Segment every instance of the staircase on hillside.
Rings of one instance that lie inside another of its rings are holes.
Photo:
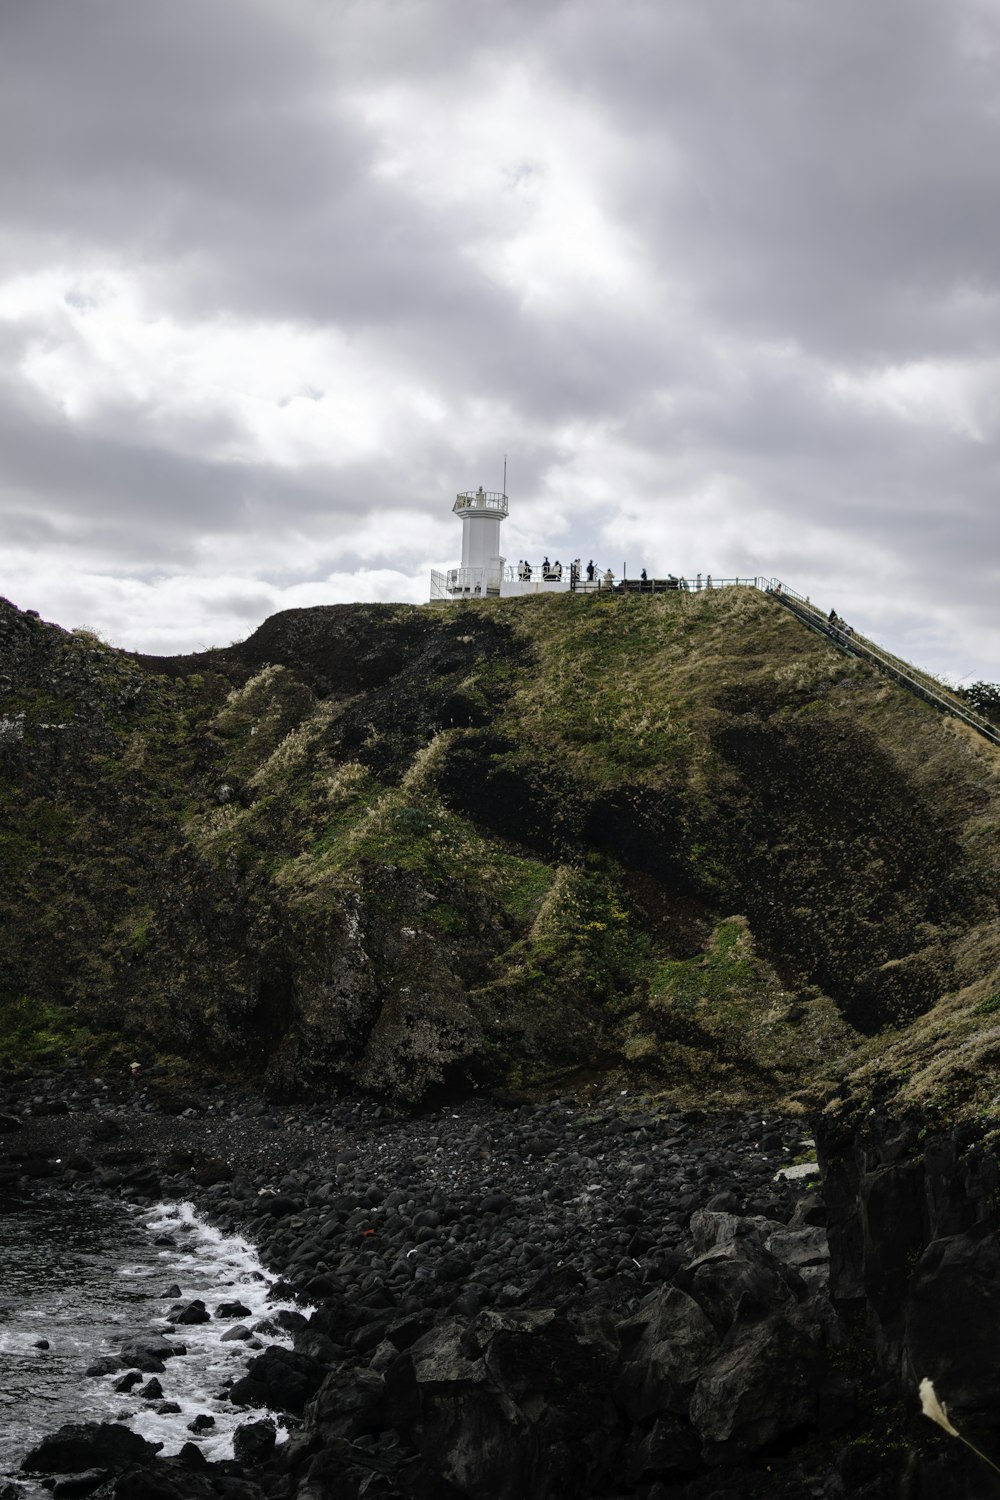
[[[941,712],[958,719],[994,744],[1000,746],[1000,730],[972,710],[966,702],[931,675],[892,655],[870,640],[853,632],[849,634],[831,623],[815,605],[776,579],[757,579],[755,584],[779,602],[808,628],[825,637],[841,650],[869,662],[900,685]]]

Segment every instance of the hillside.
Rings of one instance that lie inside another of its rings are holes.
[[[443,607],[335,606],[277,614],[243,644],[182,659],[139,659],[0,603],[0,795],[3,803],[0,982],[0,1055],[13,1064],[70,1050],[124,1069],[129,1058],[262,1077],[279,1093],[335,1081],[413,1103],[444,1087],[584,1092],[592,1081],[667,1090],[680,1100],[718,1105],[836,1103],[849,1074],[865,1098],[915,1100],[948,1116],[990,1113],[1000,1026],[1000,752],[806,631],[772,599],[745,589],[638,598],[566,596]]]

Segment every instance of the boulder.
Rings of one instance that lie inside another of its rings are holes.
[[[792,1303],[760,1319],[736,1322],[718,1355],[708,1364],[697,1382],[689,1408],[690,1419],[701,1438],[705,1454],[711,1461],[754,1453],[815,1422],[820,1389],[828,1368],[824,1355],[822,1335],[811,1310]]]
[[[132,1465],[149,1463],[162,1448],[162,1443],[150,1443],[122,1424],[65,1424],[55,1434],[45,1437],[37,1447],[31,1450],[22,1462],[22,1470],[27,1473],[64,1474],[78,1474],[91,1469],[103,1469],[120,1472]]]
[[[265,1419],[260,1421],[241,1424],[236,1430],[233,1440],[235,1461],[252,1468],[266,1460],[274,1449],[276,1442],[276,1431],[274,1423]]]
[[[735,1321],[765,1316],[778,1307],[807,1297],[806,1285],[792,1268],[783,1266],[752,1237],[744,1237],[715,1247],[691,1261],[676,1278],[678,1284],[697,1301],[720,1335],[725,1335]]]
[[[216,1319],[237,1319],[252,1315],[252,1310],[239,1301],[222,1302],[216,1307],[214,1315]]]
[[[314,1358],[280,1346],[273,1346],[251,1361],[245,1376],[234,1384],[230,1392],[230,1399],[236,1406],[269,1407],[300,1415],[307,1401],[319,1390],[325,1373],[324,1367]]]
[[[119,1478],[114,1487],[114,1500],[218,1500],[219,1492],[213,1484],[211,1474],[195,1472],[179,1458],[175,1461],[171,1460],[161,1461],[153,1468],[133,1468]],[[263,1494],[251,1481],[227,1481],[225,1492],[227,1500],[255,1500]]]
[[[766,1241],[766,1248],[781,1264],[793,1267],[801,1272],[804,1268],[827,1267],[829,1262],[829,1249],[825,1227],[817,1226],[794,1229],[783,1229],[772,1234]]]
[[[590,1493],[613,1453],[614,1408],[606,1396],[611,1364],[605,1344],[585,1338],[569,1321],[550,1310],[487,1310],[470,1322],[458,1317],[445,1318],[398,1358],[387,1372],[385,1408],[419,1451],[428,1470],[463,1496],[489,1495],[492,1500],[545,1500],[548,1496]]]
[[[635,1316],[619,1326],[622,1354],[615,1386],[615,1399],[632,1421],[640,1421],[656,1413],[671,1412],[686,1415],[690,1398],[704,1368],[719,1348],[719,1336],[710,1320],[694,1298],[675,1286],[667,1286],[646,1297]]]
[[[380,1424],[385,1383],[381,1374],[369,1368],[353,1368],[342,1366],[331,1371],[324,1380],[312,1408],[313,1427],[322,1432],[325,1442],[351,1441],[357,1437],[377,1429]],[[410,1398],[412,1393],[397,1384],[391,1401],[385,1403],[391,1411],[390,1421],[397,1426],[417,1414],[418,1407]]]
[[[99,1489],[108,1477],[108,1471],[103,1469],[91,1469],[56,1480],[52,1488],[52,1493],[56,1500],[77,1500],[92,1494]],[[5,1492],[0,1491],[0,1497]]]
[[[140,1336],[126,1341],[121,1345],[121,1357],[128,1360],[139,1357],[165,1360],[185,1352],[182,1346],[175,1344],[161,1335],[153,1333]]]
[[[207,1310],[205,1303],[200,1299],[195,1299],[178,1309],[171,1309],[169,1315],[170,1319],[177,1324],[186,1325],[196,1325],[211,1321],[211,1316]]]

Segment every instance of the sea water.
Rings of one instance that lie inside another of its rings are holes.
[[[240,1236],[223,1234],[201,1219],[189,1202],[141,1209],[117,1200],[52,1196],[0,1206],[0,1481],[18,1476],[19,1461],[42,1436],[69,1422],[118,1421],[163,1446],[163,1454],[176,1453],[186,1441],[196,1441],[208,1459],[232,1457],[232,1435],[239,1424],[265,1414],[233,1408],[225,1399],[224,1382],[242,1375],[249,1352],[240,1340],[222,1342],[221,1336],[238,1321],[252,1328],[261,1319],[272,1319],[282,1304],[267,1300],[273,1279],[263,1268],[253,1247]],[[174,1302],[202,1299],[210,1313],[220,1302],[239,1301],[251,1311],[238,1319],[179,1326],[170,1336],[188,1352],[167,1361],[165,1371],[157,1375],[165,1401],[179,1404],[179,1414],[158,1415],[158,1403],[112,1389],[121,1372],[101,1377],[86,1377],[85,1368],[103,1356],[116,1354],[123,1342],[146,1332],[168,1332],[165,1313]],[[191,1434],[187,1425],[200,1413],[214,1416],[215,1426],[202,1434]],[[281,1331],[259,1338],[263,1344],[291,1342]],[[153,1243],[164,1236],[175,1241],[171,1246]],[[180,1287],[180,1297],[166,1295],[173,1286]]]

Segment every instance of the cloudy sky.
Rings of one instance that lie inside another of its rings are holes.
[[[998,447],[1000,424],[1000,0],[362,0],[0,0],[0,593],[67,626],[90,625],[118,644],[165,652],[229,643],[281,607],[364,599],[425,600],[430,567],[457,563],[461,529],[449,512],[457,489],[501,486],[505,451],[512,513],[503,530],[508,557],[588,556],[616,571],[776,575],[922,665],[957,679],[1000,678]]]

